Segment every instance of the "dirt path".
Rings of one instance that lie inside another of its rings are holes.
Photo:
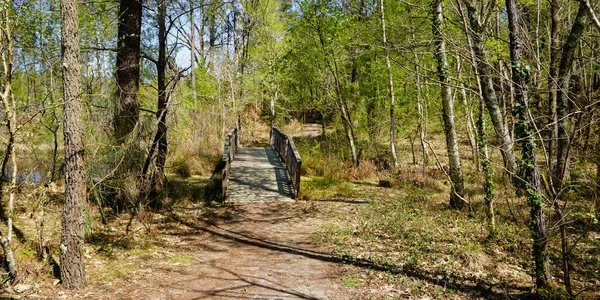
[[[88,263],[88,277],[93,280],[86,289],[75,292],[61,290],[57,285],[55,290],[40,296],[55,298],[128,299],[352,299],[353,287],[343,287],[340,273],[341,267],[327,252],[313,243],[310,234],[319,228],[322,222],[317,211],[295,203],[246,203],[208,209],[181,207],[163,218],[155,228],[163,246],[153,248],[148,251],[128,251],[113,258],[113,263],[107,263],[104,258],[91,259]],[[112,272],[119,274],[117,278],[113,278]]]

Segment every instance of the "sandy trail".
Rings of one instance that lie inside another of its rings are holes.
[[[120,258],[124,264],[135,266],[136,271],[123,275],[119,278],[99,284],[91,282],[86,289],[74,292],[66,291],[54,291],[54,297],[101,299],[351,299],[353,288],[342,286],[341,266],[328,252],[312,242],[311,233],[318,229],[323,221],[318,212],[307,210],[296,203],[237,203],[207,210],[177,209],[166,217],[161,224],[155,225],[159,236],[165,236],[163,249],[157,249],[152,256],[133,256]],[[88,268],[91,277],[98,276],[92,263]]]

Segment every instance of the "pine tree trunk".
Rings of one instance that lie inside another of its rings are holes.
[[[448,64],[446,51],[442,31],[444,28],[444,18],[443,13],[442,0],[437,0],[432,3],[433,16],[432,25],[435,48],[434,54],[437,64],[437,73],[441,86],[442,110],[442,116],[444,123],[444,130],[449,160],[449,167],[452,190],[450,196],[450,205],[455,208],[461,209],[465,205],[464,196],[464,185],[460,162],[460,157],[455,127],[453,107],[451,92],[449,84]]]
[[[154,174],[152,180],[152,201],[154,206],[159,207],[162,203],[161,199],[163,190],[164,170],[168,148],[167,139],[167,126],[166,122],[167,110],[167,91],[166,74],[167,70],[166,49],[167,45],[166,18],[166,0],[158,0],[159,14],[158,12],[159,46],[159,51],[157,67],[158,79],[158,94],[157,117],[158,123],[156,137],[156,153]]]
[[[140,51],[142,12],[142,0],[120,0],[117,44],[116,77],[116,84],[118,99],[114,125],[114,135],[117,143],[121,143],[134,128],[138,121],[139,117],[139,103],[137,98],[137,94],[139,89],[140,63]]]
[[[85,271],[83,257],[84,233],[84,214],[86,207],[86,174],[84,154],[82,116],[81,93],[81,57],[79,44],[77,0],[61,0],[62,28],[62,60],[64,104],[63,115],[63,120],[65,151],[65,200],[62,221],[62,226],[60,246],[60,267],[62,284],[67,288],[81,288],[85,283]]]

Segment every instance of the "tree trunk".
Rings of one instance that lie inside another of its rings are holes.
[[[271,128],[275,127],[276,113],[276,106],[278,94],[278,92],[279,91],[275,90],[274,94],[271,98],[270,104],[271,120],[270,119]]]
[[[2,236],[0,236],[0,246],[3,250],[4,254],[4,261],[9,273],[12,282],[15,279],[18,273],[17,264],[14,254],[12,250],[11,243],[6,237]]]
[[[356,169],[359,164],[358,150],[356,145],[354,131],[350,113],[345,99],[343,93],[343,88],[340,79],[336,60],[334,56],[330,54],[325,45],[325,40],[321,32],[319,32],[319,38],[322,50],[326,55],[326,61],[327,67],[334,78],[335,102],[340,111],[340,115],[345,131],[347,139],[348,139],[352,157],[353,165]],[[329,61],[327,57],[330,57],[332,61]]]
[[[476,136],[475,131],[476,125],[474,124],[473,117],[469,104],[467,100],[467,92],[466,85],[462,85],[464,86],[460,89],[460,94],[464,109],[466,120],[466,131],[468,139],[470,143],[473,158],[473,162],[478,170],[479,168],[479,155],[478,144],[476,140]],[[463,82],[461,77],[462,73],[462,69],[460,56],[457,56],[457,78],[458,82]]]
[[[116,75],[116,80],[118,100],[116,107],[116,113],[114,123],[114,134],[116,142],[120,144],[128,135],[133,130],[139,119],[139,103],[137,97],[137,93],[139,89],[140,61],[140,42],[142,15],[142,0],[120,0],[117,46]]]
[[[190,42],[190,59],[191,63],[190,68],[190,77],[192,92],[192,97],[194,105],[197,98],[197,91],[195,74],[196,58],[196,53],[195,30],[196,32],[195,25],[195,17],[194,8],[195,4],[193,0],[190,0],[190,29],[191,33]],[[199,37],[202,38],[202,36]]]
[[[386,28],[385,17],[384,0],[380,0],[381,17],[382,31],[382,41],[385,59],[386,59],[386,66],[388,77],[389,90],[390,106],[390,126],[389,130],[390,138],[390,147],[392,154],[394,162],[394,167],[397,168],[398,166],[398,157],[396,152],[395,141],[395,123],[394,116],[395,102],[394,87],[393,78],[389,56],[387,45]]]
[[[549,170],[553,170],[554,166],[555,153],[554,150],[556,144],[558,131],[557,108],[557,89],[558,91],[557,77],[558,73],[557,68],[557,60],[559,56],[560,50],[558,35],[559,35],[559,5],[558,0],[551,0],[550,3],[551,25],[550,42],[549,56],[550,56],[548,80],[549,118],[550,129],[548,147],[548,154],[549,160],[547,163]]]
[[[493,170],[490,157],[489,156],[487,144],[487,135],[485,129],[485,113],[483,100],[479,99],[479,112],[476,127],[477,131],[478,149],[480,152],[479,156],[481,157],[481,167],[484,173],[484,182],[483,186],[485,195],[484,196],[484,200],[487,209],[486,213],[488,217],[489,225],[488,227],[489,237],[494,237],[496,234],[496,229],[494,208],[493,181]]]
[[[521,177],[524,182],[526,194],[530,208],[531,216],[531,225],[533,244],[533,252],[535,264],[535,268],[536,286],[538,291],[549,288],[550,276],[548,268],[548,244],[546,228],[546,219],[544,211],[545,199],[541,189],[540,176],[537,166],[535,155],[534,131],[529,116],[529,109],[525,86],[527,77],[527,72],[521,62],[521,43],[518,32],[518,15],[515,0],[506,0],[507,11],[509,27],[510,52],[512,71],[512,82],[519,118],[517,129],[517,134],[523,150],[521,169]]]
[[[427,109],[426,100],[422,96],[421,91],[422,89],[420,72],[418,63],[415,63],[415,75],[416,79],[417,99],[417,108],[419,115],[418,127],[420,136],[420,140],[422,155],[422,175],[424,179],[426,176],[426,170],[428,163],[428,152],[426,143],[427,133]],[[419,62],[417,52],[413,52],[415,62]],[[411,38],[415,39],[414,30]]]
[[[596,162],[596,192],[594,201],[595,203],[594,207],[595,211],[595,216],[597,220],[600,220],[600,171],[600,160]]]
[[[505,124],[501,110],[498,103],[498,98],[494,89],[491,70],[487,61],[487,56],[485,49],[484,25],[480,19],[475,4],[469,1],[463,0],[467,7],[468,16],[471,26],[471,36],[473,45],[473,49],[477,69],[480,80],[482,95],[487,109],[490,115],[497,137],[501,141],[500,149],[503,159],[505,167],[511,177],[516,175],[517,165],[513,150],[513,142],[510,136],[508,129]]]
[[[4,180],[4,176],[7,165],[10,159],[12,165],[9,192],[9,199],[5,213],[3,208],[0,204],[1,215],[6,218],[7,230],[7,236],[5,237],[0,235],[0,244],[4,253],[4,261],[9,273],[11,281],[16,279],[18,272],[16,260],[11,246],[13,233],[13,212],[14,202],[17,186],[17,164],[15,152],[15,138],[17,129],[16,106],[14,94],[12,87],[13,63],[15,41],[14,30],[11,26],[13,17],[10,12],[14,4],[11,0],[3,5],[2,10],[0,34],[0,51],[2,60],[4,80],[3,81],[4,86],[0,96],[6,116],[7,123],[6,124],[9,136],[9,141],[8,141],[0,175],[0,181]],[[2,182],[0,182],[0,200],[2,192]]]
[[[78,16],[77,0],[61,0],[62,29],[62,55],[63,89],[64,99],[63,120],[65,151],[65,200],[62,221],[62,226],[60,246],[60,259],[61,279],[65,288],[81,288],[85,283],[85,271],[83,257],[84,233],[84,214],[86,207],[86,174],[84,154],[82,116],[81,93],[81,57],[79,45]]]
[[[353,165],[356,169],[359,165],[358,152],[355,141],[355,137],[351,119],[346,102],[342,97],[340,93],[338,93],[339,101],[339,105],[341,112],[341,116],[344,126],[347,138],[349,142],[352,157]],[[338,84],[338,91],[340,88]]]
[[[432,25],[435,49],[434,54],[437,64],[437,73],[441,87],[442,109],[442,116],[444,123],[444,130],[449,160],[449,167],[452,189],[450,196],[450,205],[455,208],[461,209],[465,205],[464,196],[464,186],[462,173],[460,163],[460,157],[455,127],[453,107],[451,92],[449,84],[448,64],[445,46],[445,42],[443,38],[444,21],[442,0],[436,0],[432,5],[433,14]]]
[[[562,53],[558,70],[557,94],[556,101],[557,107],[556,114],[558,123],[557,142],[556,165],[554,171],[554,178],[553,182],[555,190],[560,190],[564,180],[568,179],[569,161],[568,155],[571,138],[569,134],[571,127],[570,117],[568,115],[570,98],[569,94],[570,84],[570,74],[574,59],[574,55],[581,37],[588,22],[589,14],[585,1],[581,0],[580,3],[578,13],[574,22],[567,40],[562,49]]]
[[[420,143],[422,154],[422,175],[425,179],[426,175],[426,169],[428,165],[428,152],[426,144],[427,127],[426,126],[426,105],[424,105],[423,100],[421,96],[421,90],[420,75],[418,69],[416,70],[417,92],[417,108],[419,115],[419,123],[418,127],[420,139]]]
[[[154,174],[152,180],[152,195],[151,200],[156,207],[161,205],[160,197],[163,191],[164,169],[168,147],[167,138],[167,127],[166,123],[167,109],[167,94],[166,90],[167,86],[166,79],[167,66],[166,53],[167,44],[166,19],[166,0],[158,0],[159,14],[158,12],[159,46],[159,51],[157,67],[158,81],[158,94],[157,117],[158,123],[156,137],[156,153]]]

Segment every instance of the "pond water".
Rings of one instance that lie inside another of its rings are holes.
[[[45,178],[47,176],[43,175],[43,174],[47,173],[45,172],[34,170],[25,170],[23,171],[18,171],[17,174],[17,183],[22,184],[38,184],[42,182]],[[12,170],[10,169],[6,169],[5,174],[4,174],[9,182],[12,180]]]

